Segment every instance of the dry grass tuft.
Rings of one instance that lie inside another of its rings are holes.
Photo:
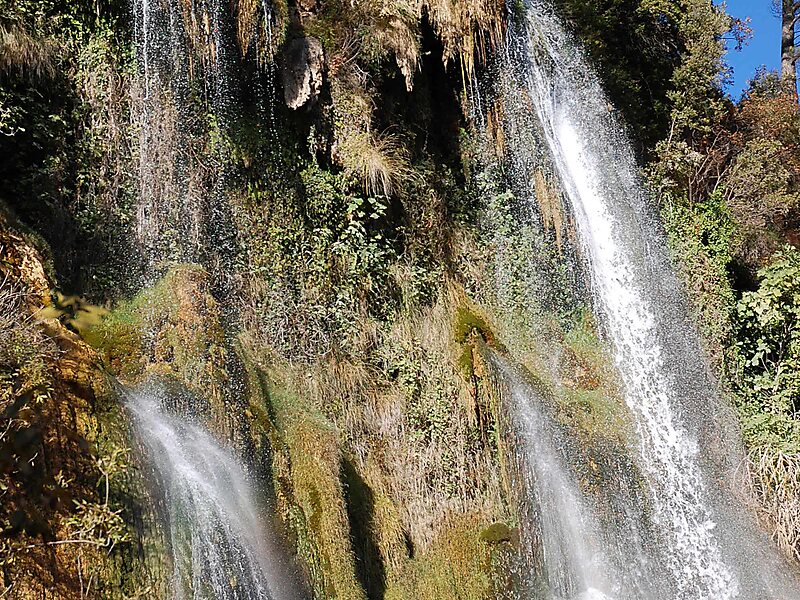
[[[55,66],[56,46],[52,41],[33,37],[20,26],[15,24],[0,24],[0,74],[37,80],[54,77],[56,72]]]
[[[477,64],[486,61],[489,52],[500,44],[504,33],[505,2],[501,0],[423,0],[421,5],[428,13],[436,31],[440,37],[444,46],[444,61],[450,61],[460,56],[463,77],[467,79],[471,77]]]
[[[404,186],[400,185],[415,177],[415,173],[410,163],[408,150],[397,135],[387,131],[377,135],[366,131],[356,133],[343,141],[340,148],[346,167],[356,174],[363,183],[365,191],[370,196],[380,195],[389,197]]]
[[[749,475],[749,482],[752,494],[758,501],[760,510],[772,525],[772,538],[791,557],[800,559],[800,454],[788,453],[765,447],[754,448],[749,452],[747,460]]]
[[[286,14],[286,8],[285,3],[260,0],[237,0],[235,5],[236,29],[236,35],[240,53],[245,56],[254,49],[256,58],[262,66],[270,63],[284,38]]]
[[[408,187],[409,182],[418,178],[417,172],[413,169],[410,159],[410,153],[401,136],[390,129],[379,133],[374,132],[371,127],[371,119],[373,104],[369,95],[364,89],[356,73],[351,71],[350,75],[332,83],[332,93],[334,100],[336,145],[333,154],[335,159],[350,173],[354,175],[363,183],[365,192],[369,195],[391,196]]]

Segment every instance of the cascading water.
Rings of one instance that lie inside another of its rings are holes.
[[[230,239],[229,209],[225,201],[225,161],[209,154],[205,141],[210,127],[222,132],[233,110],[236,93],[231,73],[235,63],[232,26],[228,6],[221,0],[203,0],[187,3],[182,0],[135,0],[133,12],[139,69],[138,114],[140,131],[139,142],[139,186],[137,203],[136,232],[144,264],[145,279],[150,280],[163,261],[192,262],[209,262],[229,253],[234,245]]]
[[[236,244],[227,201],[226,158],[221,156],[210,138],[225,134],[237,98],[231,73],[235,61],[230,8],[223,0],[134,0],[134,10],[139,76],[139,189],[136,224],[145,283],[154,283],[171,263],[199,263],[209,275],[212,288],[228,290]],[[155,494],[164,500],[161,513],[167,533],[173,573],[171,585],[173,598],[199,600],[271,600],[299,598],[299,586],[285,552],[265,525],[266,514],[255,500],[242,465],[233,453],[225,449],[202,427],[201,420],[210,417],[206,402],[181,404],[180,415],[169,414],[163,407],[172,403],[152,386],[128,395],[127,405],[133,417],[135,431],[155,476]],[[228,363],[227,395],[214,410],[218,413],[236,413],[236,374]],[[271,12],[264,0],[265,35],[271,36]],[[223,300],[219,311],[232,311]],[[144,336],[155,336],[157,332],[145,331]],[[235,430],[225,433],[235,438]]]
[[[174,572],[172,585],[174,598],[200,600],[279,600],[296,597],[283,552],[263,525],[265,514],[254,498],[250,483],[232,453],[224,449],[202,428],[167,414],[160,407],[165,403],[157,389],[150,387],[128,394],[126,405],[132,414],[135,429],[144,446],[164,500],[168,521],[168,531]]]
[[[517,463],[516,467],[527,510],[536,513],[530,520],[538,525],[535,536],[540,547],[543,581],[534,588],[543,586],[556,598],[603,600],[610,597],[631,597],[620,590],[620,577],[614,575],[614,569],[604,555],[599,524],[591,510],[585,503],[559,443],[562,433],[547,413],[541,395],[517,374],[500,356],[491,353],[492,370],[497,374],[497,386],[503,397]]]
[[[781,570],[771,548],[753,526],[729,488],[731,465],[710,458],[715,450],[735,463],[738,448],[720,415],[724,413],[681,298],[655,218],[650,213],[628,140],[614,117],[600,85],[583,53],[549,9],[537,0],[526,0],[523,8],[510,4],[510,32],[500,68],[506,87],[504,95],[525,94],[530,102],[516,103],[530,114],[505,115],[507,120],[535,119],[571,206],[580,243],[589,269],[596,305],[614,349],[616,365],[623,382],[625,400],[637,426],[639,466],[649,485],[656,539],[653,559],[665,563],[669,574],[658,597],[718,600],[729,598],[800,598]],[[530,139],[507,137],[513,152],[531,153]]]

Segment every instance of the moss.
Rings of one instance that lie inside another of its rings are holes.
[[[456,318],[454,328],[454,334],[455,338],[458,343],[465,343],[472,334],[477,333],[483,337],[489,345],[493,345],[497,342],[494,334],[483,317],[479,315],[477,310],[474,306],[461,305],[456,310]]]
[[[419,600],[446,600],[450,599],[469,600],[499,599],[504,597],[506,560],[515,552],[510,535],[504,540],[502,534],[512,532],[507,525],[496,523],[486,526],[480,514],[465,514],[452,517],[441,529],[437,537],[427,549],[410,560],[397,579],[391,583],[386,592],[385,600],[405,600],[412,598]]]
[[[580,312],[572,327],[566,332],[562,345],[563,349],[559,369],[560,378],[563,384],[558,394],[559,417],[561,421],[590,437],[602,437],[623,445],[629,431],[627,410],[621,397],[613,361],[606,347],[597,336],[592,316],[587,312]]]
[[[267,370],[256,361],[251,349],[242,349],[250,396],[249,411],[257,447],[269,444],[270,466],[279,516],[288,530],[298,556],[305,567],[316,598],[338,598],[348,600],[361,600],[367,598],[356,577],[355,555],[350,543],[350,530],[343,487],[340,478],[342,462],[338,433],[323,415],[312,409],[293,393],[277,369]]]
[[[156,372],[160,378],[177,379],[199,400],[192,408],[219,422],[221,428],[229,425],[230,417],[225,402],[229,377],[225,334],[220,322],[219,307],[210,292],[210,279],[205,270],[197,265],[177,265],[170,268],[155,285],[142,291],[129,301],[123,302],[107,315],[99,325],[84,332],[85,339],[101,352],[107,365],[115,375],[130,382],[142,381],[146,374]]]
[[[488,325],[487,320],[480,313],[478,308],[468,303],[463,303],[456,308],[453,334],[456,342],[461,345],[461,352],[457,361],[460,370],[466,379],[471,379],[475,372],[476,367],[474,355],[474,346],[477,337],[481,339],[490,347],[505,353],[505,347],[498,340],[492,328]]]
[[[492,543],[511,542],[516,539],[516,533],[507,524],[503,523],[497,522],[484,529],[480,534],[480,539],[485,542]]]

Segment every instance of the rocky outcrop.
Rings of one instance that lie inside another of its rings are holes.
[[[101,356],[58,319],[45,319],[42,309],[50,304],[50,290],[54,285],[46,263],[47,247],[26,231],[0,205],[0,569],[2,573],[0,596],[23,600],[44,597],[60,600],[126,597],[145,588],[144,579],[153,579],[143,566],[141,537],[132,526],[150,503],[142,484],[127,467],[131,460],[126,427],[113,386],[102,365]]]
[[[313,104],[317,99],[322,88],[324,61],[323,47],[319,40],[313,37],[305,37],[292,40],[288,43],[284,54],[281,74],[284,91],[284,98],[287,106],[295,110],[307,105]]]

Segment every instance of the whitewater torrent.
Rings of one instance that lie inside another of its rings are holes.
[[[722,409],[700,351],[696,335],[688,321],[657,223],[651,214],[630,145],[584,55],[551,11],[537,0],[526,0],[522,15],[518,3],[511,6],[509,39],[500,68],[507,88],[502,93],[528,97],[518,104],[533,115],[506,114],[506,120],[535,118],[571,207],[582,251],[589,268],[596,305],[613,346],[616,365],[623,381],[625,401],[637,425],[639,466],[649,485],[652,516],[660,538],[655,543],[661,546],[657,560],[665,562],[670,575],[658,597],[697,600],[723,600],[733,598],[799,598],[779,572],[771,550],[733,501],[719,473],[706,466],[705,442],[724,427],[713,421]],[[522,144],[516,152],[535,152],[527,139],[510,140]]]
[[[290,571],[274,535],[263,526],[265,513],[255,500],[251,487],[235,456],[223,448],[202,428],[167,414],[161,408],[165,400],[157,388],[151,387],[128,393],[126,404],[132,415],[137,437],[143,442],[165,507],[173,567],[173,597],[177,600],[281,600],[295,597],[288,575]]]

